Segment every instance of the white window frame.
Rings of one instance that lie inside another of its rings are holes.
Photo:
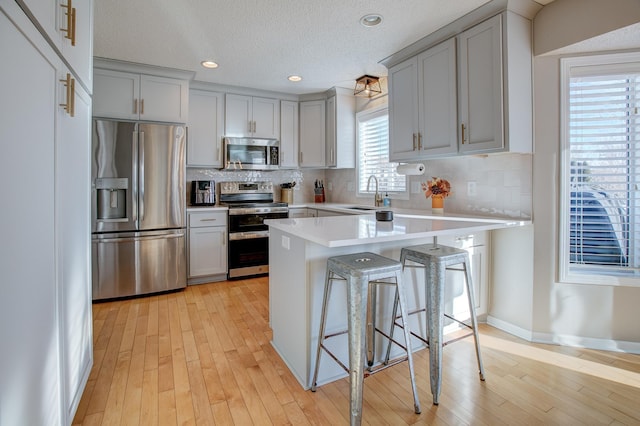
[[[359,124],[360,122],[379,114],[386,113],[388,117],[388,107],[387,104],[364,110],[356,113],[356,190],[356,197],[361,198],[372,198],[375,193],[375,183],[373,179],[371,180],[370,191],[361,190],[360,179],[360,162],[361,156]],[[407,178],[404,175],[405,183],[405,191],[388,191],[388,194],[391,199],[409,200],[409,191]],[[381,183],[379,190],[379,193],[384,197],[386,190]],[[363,177],[365,184],[368,177]],[[396,165],[400,163],[394,162],[389,163]],[[375,177],[380,181],[380,176]]]
[[[637,72],[640,61],[640,52],[632,52],[563,58],[560,59],[561,77],[561,125],[560,156],[561,160],[560,171],[560,197],[558,259],[558,281],[561,283],[640,287],[640,272],[628,267],[629,273],[614,274],[606,266],[602,272],[596,265],[592,268],[570,268],[570,198],[571,187],[569,183],[571,170],[570,159],[569,98],[570,80],[571,76],[586,75],[594,75],[594,71],[598,74],[633,72]]]

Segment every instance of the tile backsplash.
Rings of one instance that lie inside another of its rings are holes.
[[[452,193],[445,201],[445,211],[453,213],[528,219],[532,218],[532,154],[495,154],[486,156],[468,156],[424,161],[426,170],[423,176],[409,176],[408,186],[409,191],[434,176],[446,179],[451,183]],[[227,171],[215,169],[187,168],[187,181],[198,180],[214,180],[218,183],[226,181],[271,181],[277,189],[274,192],[274,200],[280,201],[279,183],[296,181],[293,193],[293,204],[310,204],[314,202],[314,183],[316,179],[324,179],[327,203],[342,203],[372,204],[372,197],[360,198],[356,196],[355,169],[325,170],[308,170],[246,171]],[[419,193],[411,193],[407,199],[392,199],[392,207],[430,211],[431,207],[430,199],[426,199],[420,189]],[[470,181],[475,187],[475,194],[467,192]],[[186,190],[190,190],[189,183]]]
[[[453,213],[494,216],[514,218],[531,219],[532,215],[532,154],[495,154],[482,156],[468,156],[424,161],[426,172],[421,176],[408,176],[408,191],[433,177],[446,178],[451,183],[452,193],[445,201],[445,211]],[[329,202],[371,204],[371,197],[363,198],[356,197],[355,189],[355,174],[353,170],[327,170],[324,185],[332,188],[327,197]],[[411,193],[408,199],[392,199],[392,207],[430,211],[431,207],[431,199],[426,199],[420,189],[419,193]],[[475,187],[475,195],[467,192],[470,181]]]

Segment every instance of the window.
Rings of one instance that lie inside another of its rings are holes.
[[[389,128],[388,111],[387,106],[360,112],[356,114],[357,128],[357,150],[358,156],[357,173],[358,183],[357,196],[371,195],[375,193],[375,182],[371,178],[371,184],[367,192],[367,185],[371,174],[377,178],[380,192],[383,196],[387,192],[391,198],[408,199],[406,188],[406,176],[395,173],[398,163],[389,163]]]
[[[561,228],[562,232],[560,280],[570,282],[640,286],[640,148],[640,54],[619,54],[594,57],[567,58],[562,60],[563,86],[563,174]]]

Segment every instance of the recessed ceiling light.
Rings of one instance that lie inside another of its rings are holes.
[[[216,62],[209,60],[204,60],[206,61],[202,61],[201,64],[203,67],[213,69],[218,67],[218,65]]]
[[[370,14],[363,16],[360,20],[360,22],[363,26],[370,27],[378,25],[382,22],[383,19],[381,15],[377,14]]]
[[[302,77],[297,75],[290,75],[288,78],[289,81],[294,82],[298,82],[302,80]]]

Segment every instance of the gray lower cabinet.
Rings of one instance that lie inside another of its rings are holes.
[[[222,209],[217,211],[188,212],[188,256],[189,260],[188,273],[188,284],[198,284],[208,282],[225,280],[227,276],[227,211]]]

